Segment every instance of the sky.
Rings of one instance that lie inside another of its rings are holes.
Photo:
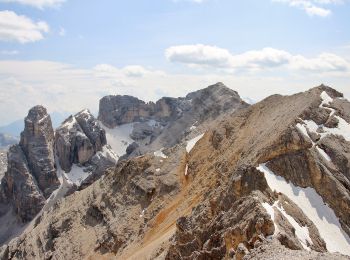
[[[44,105],[50,112],[75,113],[86,107],[97,114],[99,99],[106,95],[124,94],[133,95],[146,101],[154,101],[163,96],[182,96],[220,81],[237,92],[247,101],[256,102],[272,94],[290,94],[306,90],[324,83],[342,92],[350,99],[350,2],[346,0],[148,0],[89,0],[0,0],[0,126],[24,117],[32,106],[39,104]]]

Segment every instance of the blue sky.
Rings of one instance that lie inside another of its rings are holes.
[[[246,0],[242,1],[222,0],[153,0],[103,1],[61,0],[0,0],[0,115],[0,126],[24,116],[29,108],[38,103],[45,105],[52,111],[73,113],[87,106],[96,113],[99,97],[108,94],[131,94],[147,100],[154,100],[163,95],[180,96],[220,80],[237,91],[244,97],[259,100],[273,93],[291,94],[325,82],[350,96],[349,84],[350,74],[350,5],[347,1],[333,0]],[[13,108],[10,113],[4,113],[9,106]]]

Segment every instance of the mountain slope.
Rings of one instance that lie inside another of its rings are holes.
[[[254,105],[226,113],[202,127],[205,132],[203,136],[198,133],[159,153],[150,153],[119,162],[115,169],[110,169],[105,175],[90,186],[59,201],[32,223],[21,236],[2,248],[2,259],[52,258],[57,259],[77,258],[156,259],[242,259],[244,255],[248,259],[274,259],[277,255],[293,259],[350,259],[343,254],[349,254],[350,196],[348,152],[350,148],[349,135],[349,103],[336,91],[324,85],[305,92],[289,96],[274,95]],[[329,228],[333,228],[333,242],[329,236]],[[271,255],[265,252],[271,249]]]

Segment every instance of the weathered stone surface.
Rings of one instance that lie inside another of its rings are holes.
[[[94,148],[95,153],[102,150],[102,147],[107,144],[106,135],[105,130],[99,126],[98,122],[97,121],[93,115],[91,114],[89,110],[86,109],[76,114],[75,117],[81,128],[85,134],[89,139]]]
[[[25,127],[21,135],[20,145],[27,159],[29,169],[37,181],[40,189],[46,198],[59,186],[59,182],[56,173],[53,148],[54,144],[54,132],[52,126],[51,119],[44,107],[40,106],[36,106],[29,110],[28,116],[25,119]]]
[[[61,126],[56,131],[56,138],[55,145],[60,165],[64,171],[69,172],[73,164],[86,164],[97,152],[102,151],[103,147],[107,144],[105,131],[100,126],[94,116],[87,110],[82,110],[82,111],[73,116],[71,116],[65,120]]]
[[[10,202],[14,209],[16,214],[18,215],[22,222],[26,222],[32,220],[45,204],[45,199],[41,191],[38,186],[36,181],[33,175],[32,175],[28,166],[26,158],[20,146],[18,145],[14,145],[9,149],[8,156],[8,169],[1,183],[2,188],[7,199],[9,203]]]
[[[69,172],[71,169],[73,163],[78,163],[82,164],[87,162],[94,154],[94,148],[90,140],[85,134],[74,116],[70,116],[69,118],[65,120],[61,126],[56,130],[56,137],[55,145],[60,165],[64,171]]]

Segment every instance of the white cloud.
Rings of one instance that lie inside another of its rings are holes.
[[[299,70],[320,73],[318,72],[327,73],[333,72],[344,73],[349,73],[350,69],[350,62],[341,57],[331,53],[323,53],[313,58],[307,58],[301,55],[293,55],[287,51],[270,48],[264,48],[260,50],[254,50],[235,55],[226,50],[215,46],[195,45],[181,45],[179,46],[172,46],[165,51],[165,55],[168,60],[172,62],[176,62],[185,64],[192,66],[204,68],[209,67],[232,72],[232,70],[248,70],[253,71],[279,68],[283,68],[291,70]]]
[[[24,117],[31,106],[42,104],[51,111],[74,113],[84,108],[88,108],[97,114],[99,100],[102,96],[113,94],[132,95],[140,98],[145,101],[156,100],[162,96],[171,96],[176,97],[185,95],[189,92],[202,88],[219,81],[223,82],[228,86],[238,91],[241,96],[257,101],[269,95],[277,93],[284,94],[289,94],[305,90],[322,83],[329,84],[343,92],[349,97],[350,93],[348,86],[350,76],[324,76],[324,73],[307,73],[319,70],[318,63],[328,61],[320,67],[323,69],[327,66],[332,69],[340,70],[344,67],[342,61],[330,55],[321,55],[312,60],[304,61],[298,56],[292,56],[295,75],[287,73],[287,75],[278,73],[273,75],[254,73],[247,74],[217,73],[212,69],[203,73],[195,73],[188,69],[183,73],[168,73],[137,65],[121,67],[116,67],[106,64],[101,64],[89,69],[83,69],[67,64],[49,61],[38,61],[0,60],[0,112],[0,121],[2,125]],[[259,64],[275,64],[284,63],[283,55],[275,53],[276,57],[268,59],[248,51],[246,55]],[[289,64],[280,66],[287,66],[285,71],[290,71]]]
[[[49,27],[47,23],[42,21],[35,22],[31,20],[31,19],[27,17],[22,15],[18,15],[14,12],[5,10],[6,11],[0,11],[0,41],[16,41],[22,43],[34,42],[40,40],[44,38],[43,34],[49,32]]]
[[[173,62],[177,62],[190,64],[195,65],[201,65],[217,67],[228,67],[230,62],[231,56],[230,52],[225,49],[219,48],[215,46],[202,45],[201,43],[196,45],[186,45],[174,46],[169,48],[165,51],[165,55],[168,60]]]
[[[18,3],[20,4],[32,6],[41,9],[43,9],[47,7],[58,7],[67,0],[0,0],[0,2],[9,3]]]
[[[328,6],[331,5],[344,3],[343,2],[342,0],[271,0],[274,2],[278,2],[287,4],[292,7],[295,7],[305,11],[309,16],[315,16],[326,17],[331,15],[332,13]]]

